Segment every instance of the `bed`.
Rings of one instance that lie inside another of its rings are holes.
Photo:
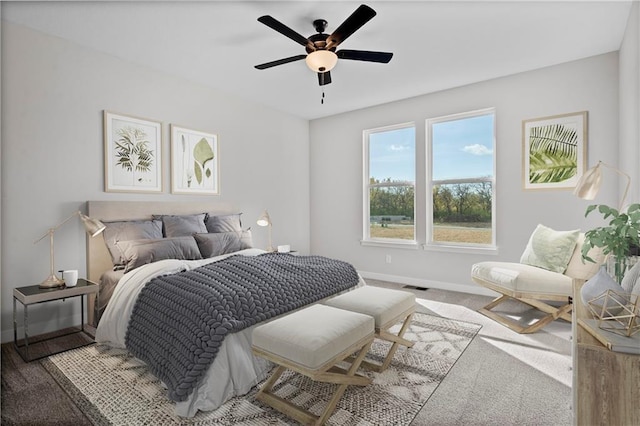
[[[171,237],[181,244],[190,238],[197,239],[201,257],[180,255],[175,258],[165,255],[151,262],[146,261],[127,270],[114,271],[115,259],[107,246],[108,237],[87,239],[87,270],[89,279],[102,285],[95,304],[97,315],[90,316],[97,325],[96,339],[98,343],[127,349],[149,364],[153,372],[157,363],[188,364],[187,357],[171,355],[171,350],[161,356],[170,357],[156,362],[155,355],[145,358],[147,351],[154,353],[152,345],[161,346],[166,343],[155,340],[174,333],[175,328],[167,332],[163,327],[172,327],[171,321],[153,329],[158,318],[147,318],[163,300],[170,300],[167,305],[180,304],[181,297],[191,302],[192,295],[178,293],[192,284],[211,286],[210,282],[200,283],[204,276],[217,280],[222,270],[231,275],[238,275],[250,270],[251,280],[245,278],[242,285],[263,289],[270,279],[253,278],[255,265],[275,262],[274,271],[291,268],[291,263],[305,263],[326,262],[339,264],[340,269],[345,262],[303,256],[295,259],[290,255],[269,254],[262,250],[251,247],[250,239],[244,238],[229,251],[221,253],[211,249],[210,239],[219,247],[220,236],[213,232],[202,235],[196,233],[189,237]],[[273,299],[293,298],[299,301],[296,306],[287,305],[286,312],[279,306],[256,317],[240,321],[242,327],[230,327],[216,345],[213,360],[193,382],[190,389],[181,395],[173,380],[172,372],[168,375],[156,374],[168,386],[168,396],[175,401],[175,411],[178,416],[192,417],[199,411],[209,411],[217,408],[233,396],[245,394],[268,375],[272,364],[251,354],[251,332],[258,324],[317,301],[311,299],[347,291],[365,283],[356,275],[341,282],[343,276],[330,273],[332,281],[326,281],[316,295],[307,296],[314,289],[290,281],[286,290],[281,289],[282,282],[274,281],[270,290],[273,296],[263,296],[270,301],[256,300],[257,305],[270,307]],[[106,222],[148,221],[164,215],[181,216],[198,215],[205,211],[208,216],[224,217],[238,214],[234,207],[202,202],[177,203],[173,202],[122,202],[88,201],[88,215]],[[182,309],[162,305],[160,316],[171,317]],[[170,229],[171,222],[165,218],[162,224],[164,234]],[[154,296],[154,289],[176,292],[168,296],[160,291]],[[263,272],[271,277],[281,277],[269,269]],[[135,245],[131,242],[119,242],[119,248]],[[144,313],[145,302],[156,297]],[[296,293],[296,296],[283,296],[283,291]],[[198,298],[198,302],[207,307],[211,304]],[[181,377],[178,383],[182,386],[188,379]],[[176,341],[176,346],[183,350],[185,346]],[[312,275],[325,273],[315,269]],[[186,241],[189,247],[194,247],[192,241]],[[208,244],[200,245],[202,239]],[[153,239],[143,242],[148,245]],[[214,292],[223,292],[216,287]]]

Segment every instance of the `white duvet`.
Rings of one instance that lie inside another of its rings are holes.
[[[204,379],[186,401],[176,403],[176,414],[185,417],[193,417],[198,410],[209,411],[217,408],[233,396],[245,394],[256,384],[266,377],[270,367],[268,362],[251,354],[251,327],[227,336],[223,342],[216,357]],[[125,349],[125,337],[129,320],[138,295],[144,286],[155,277],[193,269],[238,254],[253,256],[266,252],[259,249],[247,249],[235,253],[197,261],[163,260],[140,267],[124,275],[118,283],[96,330],[96,342]]]
[[[251,333],[255,326],[227,335],[223,341],[218,353],[203,380],[186,401],[177,402],[175,408],[176,414],[183,417],[193,417],[198,410],[205,411],[215,410],[231,397],[246,394],[254,386],[266,377],[271,367],[270,363],[263,359],[253,356],[251,352]],[[125,337],[129,320],[139,293],[148,282],[155,277],[193,269],[238,254],[249,256],[255,256],[266,252],[259,249],[247,249],[238,252],[207,259],[191,261],[165,260],[142,266],[124,275],[118,283],[96,330],[96,342],[125,349]],[[360,279],[359,285],[363,285],[364,281]]]

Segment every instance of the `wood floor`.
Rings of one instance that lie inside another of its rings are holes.
[[[39,361],[25,362],[16,351],[12,343],[4,343],[1,348],[1,411],[2,425],[72,425],[76,426],[91,425],[91,423],[45,369]],[[82,337],[77,335],[71,335],[33,345],[29,354],[35,358],[46,351],[55,352],[81,342]],[[69,331],[62,330],[59,332],[41,336],[43,338],[49,338]]]
[[[91,423],[76,406],[71,398],[66,394],[37,360],[26,364],[15,350],[12,343],[2,344],[1,373],[1,410],[2,425],[72,425],[76,426],[91,425]],[[432,289],[427,291],[413,290],[418,297],[450,303],[456,303],[476,309],[486,304],[489,298],[478,296]],[[43,350],[54,351],[58,350],[60,346],[69,344],[69,339],[75,339],[74,335],[43,343]],[[398,288],[398,284],[379,282],[367,280],[368,284],[394,288]]]

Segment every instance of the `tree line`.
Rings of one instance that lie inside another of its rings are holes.
[[[491,182],[473,182],[438,185],[433,188],[432,194],[433,198],[434,222],[491,222],[492,196]],[[371,177],[370,184],[384,184],[379,186],[371,186],[370,191],[370,216],[402,216],[413,219],[414,213],[414,187],[411,183],[395,182],[390,179],[378,180]]]

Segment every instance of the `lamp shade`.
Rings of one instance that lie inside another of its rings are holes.
[[[258,219],[257,222],[258,226],[266,226],[271,225],[271,222],[270,217],[266,209],[264,211]]]
[[[106,227],[101,221],[89,217],[85,215],[80,211],[76,211],[56,226],[49,229],[44,235],[34,242],[35,244],[48,236],[49,238],[50,254],[50,275],[38,286],[41,288],[49,288],[58,287],[64,285],[65,281],[56,276],[54,271],[54,234],[56,230],[75,216],[79,216],[82,221],[86,231],[91,237],[93,237],[101,233]]]
[[[89,236],[94,237],[98,235],[103,232],[106,227],[102,222],[96,219],[92,218],[80,213],[80,217],[82,221],[86,231]]]
[[[599,192],[602,176],[600,165],[603,163],[599,162],[598,164],[585,172],[579,180],[574,190],[574,194],[580,198],[588,200],[593,200]]]
[[[337,63],[338,59],[337,55],[333,52],[328,50],[319,50],[312,52],[307,55],[305,61],[308,67],[313,71],[322,73],[327,72],[333,69]]]

